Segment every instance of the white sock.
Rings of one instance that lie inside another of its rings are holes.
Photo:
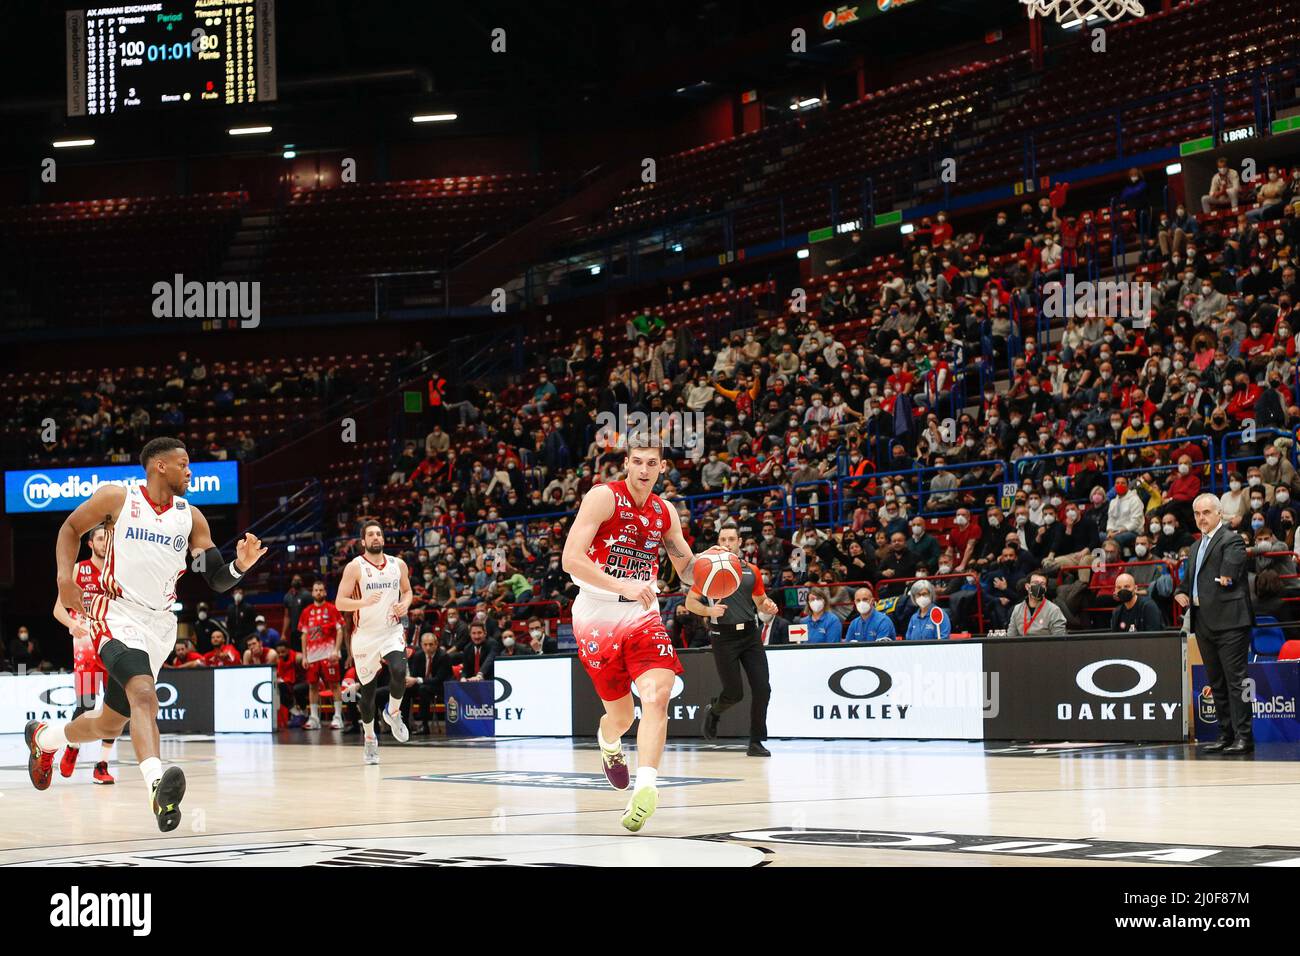
[[[65,732],[67,724],[62,724],[46,723],[36,735],[36,743],[43,751],[54,751],[69,745]]]
[[[648,787],[655,788],[657,779],[657,769],[652,767],[638,767],[636,774],[634,789],[638,790],[644,787]]]
[[[599,745],[604,752],[612,754],[617,753],[621,751],[621,740],[617,740],[611,746],[603,737],[603,735],[598,725],[597,737]]]
[[[319,704],[314,703],[310,705],[310,713],[311,719],[319,721]]]
[[[374,727],[374,721],[370,721],[368,722],[362,722],[365,738],[367,741],[376,739]]]
[[[101,749],[100,762],[108,762],[112,756],[113,744],[112,742],[101,742]]]
[[[161,761],[158,757],[151,757],[140,761],[139,767],[146,784],[146,791],[151,797],[155,784],[161,779],[163,772]]]
[[[395,716],[399,713],[402,698],[390,698],[387,705],[387,710],[390,715]]]

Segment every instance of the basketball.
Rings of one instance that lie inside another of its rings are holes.
[[[730,552],[719,549],[709,549],[696,557],[693,567],[693,579],[698,590],[707,597],[716,600],[723,599],[733,594],[741,582],[742,566],[738,557]]]

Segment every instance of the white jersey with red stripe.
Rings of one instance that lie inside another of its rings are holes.
[[[606,484],[614,494],[615,504],[613,514],[600,525],[587,552],[588,557],[602,570],[613,577],[653,582],[657,579],[659,554],[663,537],[671,525],[667,504],[657,495],[652,492],[638,508],[624,480],[615,480]],[[606,598],[618,598],[617,593],[582,582],[571,575],[573,581],[583,591]]]
[[[378,594],[380,599],[377,604],[352,612],[354,642],[358,639],[365,641],[381,639],[395,631],[402,633],[401,621],[393,618],[392,608],[400,600],[402,560],[381,553],[381,564],[372,563],[365,555],[358,555],[352,562],[357,568],[358,579],[357,592],[352,596],[363,599],[373,593]]]
[[[357,568],[358,584],[352,596],[363,599],[371,593],[380,595],[379,603],[352,612],[351,652],[359,680],[363,684],[371,683],[375,679],[385,654],[405,651],[405,634],[401,620],[393,617],[393,607],[400,599],[403,562],[398,558],[381,554],[382,564],[373,564],[364,554],[352,559]]]
[[[177,579],[185,572],[192,526],[192,513],[185,498],[174,496],[170,504],[159,512],[149,500],[143,485],[129,486],[121,511],[113,525],[101,580],[104,593],[102,598],[112,602],[120,601],[139,609],[157,612],[169,612],[175,600]]]

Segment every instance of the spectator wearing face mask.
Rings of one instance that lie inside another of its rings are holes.
[[[1145,506],[1136,491],[1125,478],[1118,478],[1115,484],[1115,497],[1111,500],[1107,510],[1106,533],[1117,541],[1121,548],[1130,547],[1138,534],[1142,531]]]
[[[909,590],[909,595],[916,608],[915,613],[909,617],[904,637],[905,640],[946,640],[950,638],[952,628],[948,613],[934,602],[934,586],[928,581],[922,580],[914,583]]]
[[[1249,497],[1240,473],[1234,470],[1229,475],[1228,489],[1220,497],[1220,505],[1223,519],[1233,530],[1241,528],[1243,518],[1249,511]],[[1153,535],[1160,533],[1160,529],[1156,528],[1151,530]]]
[[[1047,598],[1048,576],[1041,572],[1032,572],[1028,579],[1025,600],[1012,607],[1007,628],[1007,637],[1063,635],[1067,632],[1066,617],[1059,607]]]
[[[954,526],[949,533],[949,543],[957,557],[957,562],[954,570],[960,572],[967,570],[975,556],[976,548],[983,533],[978,523],[971,520],[971,511],[966,508],[959,508],[954,518]]]
[[[268,648],[276,648],[281,642],[281,633],[276,629],[269,627],[264,616],[260,614],[255,616],[255,635],[259,640],[260,644]]]
[[[894,624],[887,614],[878,610],[875,605],[874,594],[869,586],[858,587],[854,594],[854,606],[857,613],[850,622],[845,638],[847,643],[856,643],[894,640],[896,636]]]
[[[918,563],[932,569],[937,566],[941,549],[938,540],[933,536],[929,534],[924,519],[917,517],[910,522],[910,539],[907,544],[908,549],[916,559]]]
[[[1267,524],[1274,534],[1283,536],[1300,521],[1300,510],[1289,487],[1285,485],[1279,485],[1274,492],[1274,502],[1264,513]]]
[[[880,590],[881,596],[890,597],[900,595],[905,589],[905,584],[891,579],[907,579],[915,576],[918,564],[915,554],[908,548],[907,537],[899,530],[891,535],[888,547],[878,560],[882,584]]]
[[[237,587],[232,594],[233,603],[227,615],[226,630],[232,643],[242,646],[244,640],[255,631],[255,624],[256,612],[245,602],[243,589]]]
[[[1168,512],[1176,515],[1181,523],[1191,524],[1192,516],[1192,502],[1201,492],[1202,485],[1199,470],[1193,468],[1191,458],[1185,454],[1178,458],[1176,470],[1170,475],[1167,485],[1166,508]]]
[[[1271,443],[1264,448],[1265,463],[1259,469],[1260,475],[1264,483],[1271,485],[1278,489],[1282,486],[1286,486],[1293,491],[1300,487],[1297,481],[1297,471],[1290,461],[1282,455],[1276,444]]]
[[[224,625],[212,617],[207,603],[201,601],[196,608],[196,620],[194,626],[196,647],[206,650],[211,646],[211,637],[214,631],[226,632]]]
[[[1063,516],[1059,524],[1059,538],[1052,541],[1053,550],[1042,559],[1042,567],[1050,573],[1055,573],[1063,568],[1088,564],[1094,549],[1100,545],[1099,531],[1091,513],[1085,514],[1073,503],[1068,503],[1059,511]]]
[[[1160,520],[1160,529],[1157,536],[1152,539],[1152,547],[1155,556],[1165,559],[1174,559],[1182,549],[1191,545],[1193,539],[1191,534],[1180,524],[1174,515],[1163,515]]]
[[[1230,206],[1233,212],[1237,212],[1241,181],[1238,172],[1230,167],[1226,158],[1219,157],[1215,174],[1211,178],[1209,192],[1201,197],[1202,212],[1206,214],[1212,213],[1212,207]]]
[[[1110,622],[1110,630],[1116,632],[1147,632],[1164,630],[1164,624],[1160,610],[1150,598],[1144,595],[1139,595],[1137,582],[1131,573],[1121,573],[1115,578],[1113,594],[1116,606],[1111,613]]]
[[[829,609],[826,592],[819,588],[809,588],[805,616],[798,622],[808,626],[808,643],[841,643],[843,627],[840,617]]]

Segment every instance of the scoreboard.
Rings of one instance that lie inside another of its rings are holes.
[[[67,116],[104,116],[149,109],[207,105],[233,106],[276,100],[274,0],[160,0],[67,11],[65,19],[67,44]]]

